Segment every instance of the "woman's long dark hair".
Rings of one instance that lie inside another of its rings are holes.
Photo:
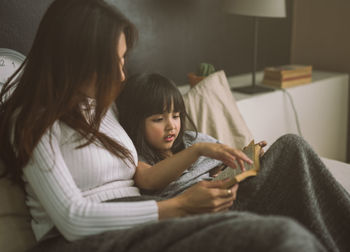
[[[151,115],[164,113],[164,111],[171,112],[173,102],[174,112],[180,112],[181,127],[178,135],[171,149],[174,154],[184,149],[183,136],[186,125],[185,126],[186,120],[191,124],[192,128],[196,129],[195,125],[188,115],[186,111],[183,99],[181,93],[173,82],[160,74],[153,73],[131,76],[126,82],[122,92],[116,101],[119,121],[132,140],[139,155],[145,158],[150,164],[154,164],[164,159],[165,158],[164,154],[157,150],[147,143],[145,136],[145,119]]]
[[[45,132],[50,129],[55,121],[60,120],[81,134],[86,140],[86,144],[76,147],[82,147],[93,142],[103,146],[114,155],[125,160],[133,161],[130,152],[121,145],[99,131],[99,126],[104,115],[109,107],[113,102],[119,92],[122,80],[122,74],[120,70],[120,60],[118,56],[118,42],[120,37],[124,32],[128,49],[132,48],[136,35],[136,30],[131,22],[127,19],[114,7],[102,0],[56,0],[49,7],[41,22],[31,49],[25,61],[14,75],[5,83],[0,95],[0,158],[4,163],[5,169],[0,176],[9,176],[13,181],[21,182],[22,169],[28,162],[35,147]],[[80,91],[93,80],[96,81],[96,104],[94,116],[87,121],[82,114],[81,104],[89,105],[86,97]],[[19,72],[20,78],[13,77]]]

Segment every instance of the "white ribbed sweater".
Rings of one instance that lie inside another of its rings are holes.
[[[134,187],[133,177],[135,169],[132,164],[127,165],[120,159],[112,155],[106,150],[94,144],[78,149],[74,148],[84,142],[78,141],[78,133],[63,123],[57,121],[51,129],[52,137],[50,146],[50,138],[49,131],[44,135],[34,150],[32,158],[23,171],[23,177],[26,183],[27,203],[33,218],[32,227],[35,235],[38,240],[54,226],[59,230],[66,239],[73,240],[110,230],[130,228],[139,224],[158,220],[158,208],[155,201],[103,203],[103,201],[117,198],[140,195],[138,188]],[[100,131],[113,138],[130,150],[137,164],[137,158],[136,151],[131,140],[115,118],[114,112],[110,108],[101,124]]]

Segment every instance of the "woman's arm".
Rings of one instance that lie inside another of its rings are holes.
[[[156,201],[128,202],[110,202],[106,203],[100,202],[93,202],[83,197],[81,191],[77,186],[63,158],[59,147],[60,131],[59,126],[55,123],[52,130],[51,145],[49,132],[44,135],[34,150],[32,157],[28,164],[23,170],[25,178],[30,185],[43,208],[56,227],[67,240],[74,240],[107,231],[112,230],[129,228],[140,224],[158,220],[158,207]],[[79,168],[84,172],[84,167]]]
[[[148,190],[160,190],[176,179],[187,169],[201,156],[205,156],[219,160],[232,168],[236,168],[236,160],[241,168],[244,169],[244,162],[252,163],[252,161],[241,151],[222,144],[214,143],[208,143],[204,142],[202,143],[197,143],[178,153],[170,157],[163,160],[152,166],[143,162],[139,162],[134,177],[135,182],[138,187]]]

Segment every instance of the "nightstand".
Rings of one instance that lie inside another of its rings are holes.
[[[342,161],[346,161],[347,136],[348,132],[348,100],[349,74],[313,71],[312,82],[304,85],[296,86],[286,90],[291,96],[297,112],[303,137],[305,138],[319,155],[325,157]],[[270,92],[251,95],[233,92],[235,98],[240,111],[248,126],[254,136],[256,141],[265,140],[271,145],[279,136],[288,133],[298,133],[295,116],[291,102],[288,97],[288,95],[281,90],[277,90]],[[236,87],[244,85],[250,85],[251,77],[249,73],[228,78],[231,87]],[[257,74],[257,82],[260,83],[264,74],[261,72]]]

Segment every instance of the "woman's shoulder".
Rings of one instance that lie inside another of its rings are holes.
[[[185,131],[184,133],[184,137],[183,137],[185,145],[190,145],[201,142],[209,142],[218,143],[219,141],[213,137],[203,133],[192,131]]]

